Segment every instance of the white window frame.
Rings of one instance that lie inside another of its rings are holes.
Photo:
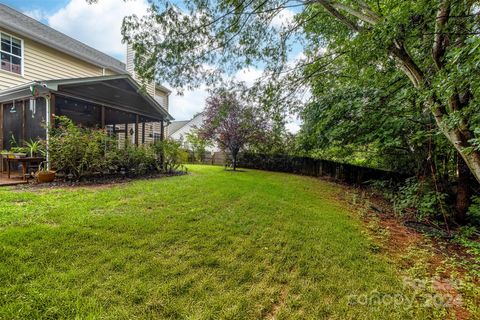
[[[157,132],[154,132],[153,135],[153,142],[156,143],[157,141],[161,141],[161,133]]]
[[[0,31],[0,53],[2,53],[10,55],[15,57],[20,58],[21,64],[20,63],[21,72],[20,74],[12,71],[5,70],[0,68],[0,71],[5,72],[19,76],[25,77],[24,76],[24,39],[20,38],[8,33],[9,32]],[[10,52],[6,52],[2,50],[1,49],[1,35],[3,34],[20,41],[21,45],[21,56],[16,55]]]

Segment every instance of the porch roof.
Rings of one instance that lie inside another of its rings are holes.
[[[123,75],[104,76],[83,78],[61,79],[54,80],[36,81],[2,91],[0,91],[0,102],[4,102],[32,97],[31,91],[33,86],[40,97],[41,96],[51,93],[70,96],[91,101],[95,103],[106,105],[123,111],[130,112],[152,118],[156,120],[163,120],[170,121],[174,119],[157,101],[144,91],[136,81],[128,75],[122,74]]]

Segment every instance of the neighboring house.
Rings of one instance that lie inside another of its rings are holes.
[[[143,88],[135,79],[132,51],[127,49],[127,64],[94,49],[55,30],[7,6],[0,4],[0,36],[1,40],[0,53],[0,150],[9,149],[13,140],[17,141],[42,138],[48,139],[45,124],[50,125],[54,115],[65,115],[81,126],[104,128],[116,136],[121,145],[128,140],[135,144],[149,143],[163,138],[166,133],[166,126],[173,119],[168,112],[170,91],[161,85],[150,83]]]
[[[174,140],[182,142],[183,146],[188,149],[190,148],[186,139],[186,135],[191,132],[195,128],[201,128],[204,118],[203,113],[197,113],[192,119],[183,121],[174,121],[169,125],[168,130],[168,137]],[[207,146],[206,151],[213,152],[221,151],[216,145],[212,145],[208,147]]]

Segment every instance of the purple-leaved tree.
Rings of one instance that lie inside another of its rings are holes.
[[[202,126],[199,131],[204,138],[215,142],[225,150],[229,151],[232,159],[233,171],[237,169],[237,161],[240,150],[250,143],[259,142],[264,138],[267,127],[267,122],[264,117],[261,110],[253,105],[246,102],[247,100],[242,97],[241,90],[231,90],[223,88],[214,92],[206,99],[205,116]]]

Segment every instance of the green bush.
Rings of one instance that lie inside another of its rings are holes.
[[[170,139],[162,141],[157,141],[153,146],[154,151],[157,157],[157,162],[160,167],[159,169],[167,173],[171,173],[179,171],[182,169],[182,163],[186,162],[188,158],[188,154],[185,150],[181,149],[181,143]],[[163,156],[163,166],[161,161]]]
[[[469,208],[468,212],[469,216],[473,223],[475,223],[480,225],[480,196],[476,196],[472,197],[472,203]]]
[[[106,160],[108,167],[111,171],[122,171],[135,174],[144,174],[158,169],[156,155],[153,148],[149,146],[134,146],[129,144],[123,148],[110,148],[106,155]]]
[[[408,215],[409,213],[413,213],[415,219],[421,221],[429,220],[431,218],[440,220],[444,214],[449,212],[447,202],[446,204],[447,194],[445,193],[437,192],[433,183],[428,180],[419,180],[416,178],[409,178],[406,181],[392,197],[395,209],[399,213],[403,215]]]
[[[50,130],[49,150],[50,156],[50,161],[52,168],[67,175],[76,180],[97,173],[114,173],[121,172],[132,175],[139,175],[157,171],[170,173],[178,171],[182,162],[182,152],[180,148],[180,143],[173,141],[165,141],[147,146],[136,146],[129,144],[119,149],[117,139],[109,136],[104,130],[77,127],[70,119],[63,117],[56,117],[56,127]],[[162,166],[162,154],[165,162]]]
[[[104,172],[107,168],[107,163],[105,160],[105,152],[109,144],[111,144],[111,138],[102,130],[87,129],[78,127],[69,119],[65,117],[56,117],[56,127],[50,130],[50,135],[48,148],[50,157],[50,163],[52,168],[71,176],[75,179],[79,179],[84,176],[97,172]]]

